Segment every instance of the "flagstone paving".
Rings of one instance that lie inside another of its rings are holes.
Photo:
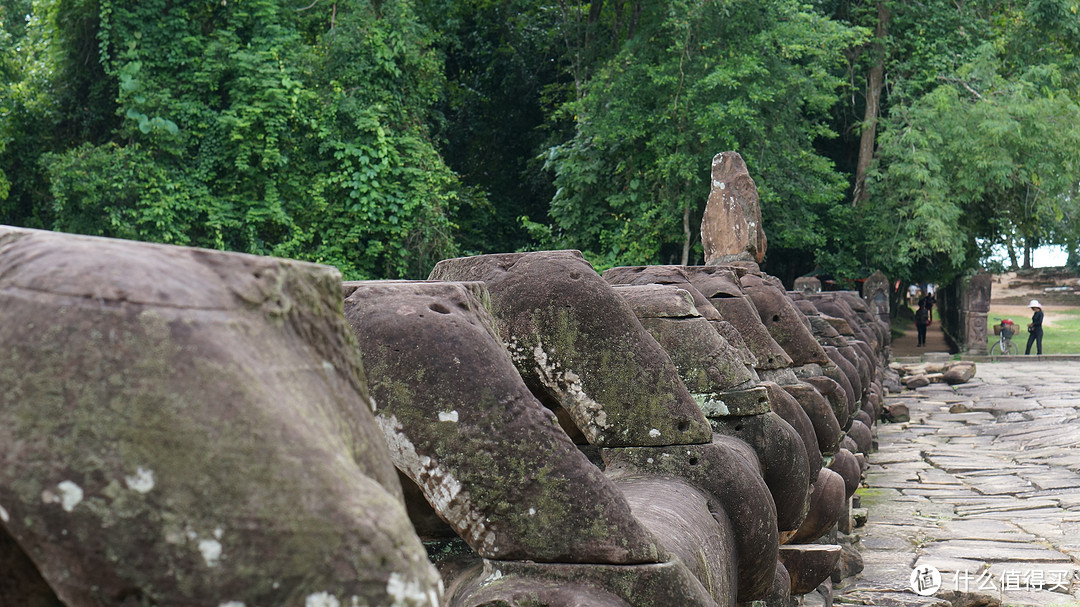
[[[1072,361],[980,363],[973,381],[953,387],[937,384],[887,397],[889,402],[902,402],[910,407],[910,423],[878,425],[878,450],[872,456],[864,487],[858,493],[862,506],[868,509],[867,524],[855,532],[864,560],[864,571],[834,588],[835,603],[889,606],[950,607],[952,603],[1055,606],[1080,606],[1080,363]],[[939,572],[941,589],[922,597],[911,588],[912,571],[925,572],[928,565]],[[979,594],[984,602],[971,602]]]

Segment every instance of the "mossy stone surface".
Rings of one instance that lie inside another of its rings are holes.
[[[615,286],[616,291],[629,303],[642,324],[671,357],[685,385],[700,403],[702,396],[715,400],[715,395],[730,388],[746,385],[754,379],[736,350],[716,331],[712,323],[697,312],[690,294],[682,288],[671,285]]]
[[[325,266],[235,254],[23,230],[0,231],[0,402],[0,504],[9,515],[3,525],[38,566],[58,597],[68,605],[162,604],[301,604],[311,595],[389,604],[401,588],[427,605],[438,599],[437,577],[406,517],[391,460],[373,417],[354,341],[342,315],[339,274]]]
[[[489,255],[443,260],[433,269],[430,279],[457,281],[483,281],[488,287],[499,330],[525,383],[544,402],[562,405],[590,443],[602,446],[657,445],[707,443],[712,432],[667,354],[645,330],[625,301],[599,276],[577,251],[548,251],[542,252]]]
[[[4,528],[0,525],[0,605],[26,607],[65,607],[43,578],[35,565]]]
[[[708,320],[729,345],[736,350],[737,356],[746,367],[751,376],[755,375],[754,368],[757,364],[756,358],[747,346],[743,338],[735,327],[724,319],[704,294],[690,282],[684,266],[666,265],[668,266],[632,266],[612,268],[604,272],[603,278],[613,285],[666,285],[675,286],[686,291],[692,297],[695,308],[701,316]],[[730,286],[737,286],[731,281]]]
[[[391,448],[395,465],[418,486],[430,505],[481,557],[497,559],[524,559],[546,562],[625,563],[653,562],[664,557],[657,541],[632,515],[629,506],[612,482],[578,450],[551,413],[529,392],[497,335],[494,318],[467,286],[451,282],[360,282],[345,301],[345,314],[355,333],[378,409],[377,418]]]

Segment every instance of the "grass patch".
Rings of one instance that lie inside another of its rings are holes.
[[[1080,310],[1045,311],[1046,319],[1054,322],[1053,326],[1044,326],[1043,349],[1043,354],[1080,354]],[[992,325],[998,322],[997,318],[1005,317],[1010,318],[1016,323],[1017,333],[1012,339],[1022,354],[1026,345],[1028,337],[1026,326],[1030,321],[1030,314],[1019,318],[1004,314],[1001,310],[991,306],[988,318],[988,348],[998,341],[999,337],[993,334]],[[1032,345],[1033,353],[1036,348]]]

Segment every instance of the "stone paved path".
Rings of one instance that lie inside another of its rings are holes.
[[[894,357],[923,356],[929,353],[949,353],[949,348],[940,324],[936,320],[928,328],[925,347],[917,347],[917,330],[913,325],[903,335],[893,338],[891,342],[892,353]]]
[[[911,408],[911,422],[878,426],[879,450],[873,454],[865,485],[858,494],[869,515],[867,525],[857,531],[865,565],[864,572],[835,589],[835,602],[873,605],[950,606],[949,597],[958,605],[996,604],[1053,606],[1080,605],[1080,361],[980,363],[974,381],[953,387],[938,383],[888,398],[890,402],[905,402]],[[940,571],[941,589],[930,596],[919,596],[909,588],[912,570],[930,565]],[[984,595],[982,603],[953,594],[954,589]]]

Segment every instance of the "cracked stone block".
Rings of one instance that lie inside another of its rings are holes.
[[[591,445],[607,446],[659,445],[708,443],[712,432],[701,410],[680,379],[668,355],[640,324],[630,306],[596,273],[577,251],[547,251],[541,252],[487,255],[443,260],[433,269],[430,279],[453,281],[483,281],[487,286],[499,331],[525,383],[546,406],[563,408]]]
[[[432,606],[439,601],[438,577],[407,518],[396,473],[374,418],[355,342],[342,314],[339,273],[327,266],[240,254],[0,227],[0,419],[0,520],[59,598],[66,605],[156,604],[160,605],[299,604],[312,600],[387,604],[401,599]]]
[[[976,367],[974,363],[968,364],[958,364],[950,366],[944,373],[943,379],[945,383],[952,385],[965,383],[971,380],[975,375],[976,371]]]

